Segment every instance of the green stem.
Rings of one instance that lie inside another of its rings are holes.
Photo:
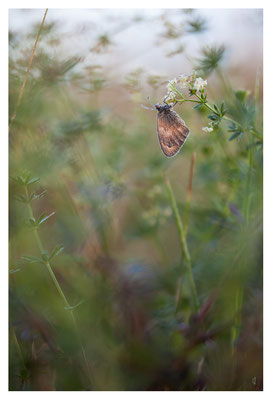
[[[201,104],[203,103],[200,101],[198,101],[190,99],[186,99],[182,100],[177,99],[175,100],[182,103],[187,102],[191,102]]]
[[[26,368],[23,356],[21,349],[21,348],[17,339],[17,337],[15,333],[13,326],[11,329],[12,331],[12,335],[15,345],[16,350],[18,354],[23,369],[26,370]]]
[[[242,129],[242,126],[236,121],[224,115],[225,116],[221,117],[223,119],[227,121],[231,122],[235,124]]]
[[[166,177],[165,179],[169,197],[172,207],[176,221],[177,226],[179,234],[180,243],[182,251],[184,255],[185,260],[187,267],[187,271],[190,283],[192,289],[194,305],[196,311],[197,311],[199,307],[199,303],[197,293],[195,282],[193,276],[192,270],[191,259],[190,254],[188,249],[186,236],[182,221],[180,216],[175,198],[169,179]]]
[[[182,102],[192,102],[204,105],[205,107],[215,114],[217,114],[216,110],[214,110],[212,106],[206,102],[204,102],[201,98],[201,97],[196,94],[195,95],[199,100],[200,101],[195,100],[187,99],[182,98],[182,100],[176,100]],[[221,118],[226,120],[235,124],[241,128],[243,127],[236,121],[224,115]]]
[[[201,98],[201,97],[196,94],[195,95],[200,101],[204,106],[214,113],[217,114],[215,110],[214,110],[212,106],[211,106],[206,102],[204,102]]]
[[[35,42],[32,52],[27,70],[21,87],[12,117],[9,126],[8,133],[10,133],[13,123],[16,117],[16,113],[21,101],[24,91],[27,81],[30,71],[31,66],[33,61],[37,46],[41,32],[43,28],[48,10],[48,8],[46,8],[42,22],[38,33]]]
[[[27,378],[27,369],[24,360],[23,354],[14,329],[12,326],[11,329],[13,339],[18,356],[20,360],[21,368],[20,372],[21,384],[21,389],[19,390],[23,390],[24,385]]]
[[[248,153],[248,168],[246,180],[245,185],[245,193],[243,205],[243,212],[246,222],[248,223],[250,212],[250,204],[252,195],[251,188],[252,175],[253,163],[253,154],[252,154],[254,150],[251,148],[249,148]]]
[[[201,104],[202,102],[202,100],[200,101],[189,99],[185,99],[182,93],[175,87],[174,89],[177,94],[181,96],[182,100],[177,99],[177,101],[182,103],[186,101],[186,102],[189,101],[187,102],[192,102]]]
[[[181,99],[176,99],[176,101],[182,103],[187,102],[191,102],[201,104],[203,105],[212,112],[217,115],[218,115],[217,111],[209,104],[207,102],[203,101],[199,95],[195,93],[195,96],[200,100],[185,99],[183,95],[175,88],[176,93],[180,95],[181,97]],[[227,116],[223,115],[221,118],[227,121],[231,122],[237,126],[243,131],[244,131],[244,129],[241,124]],[[263,140],[262,136],[260,135],[252,129],[249,129],[249,133],[254,136],[260,140]]]
[[[64,293],[61,288],[52,268],[48,260],[45,264],[48,271],[53,281],[58,292],[64,303],[67,308],[71,308],[71,307]],[[90,368],[88,363],[83,345],[81,340],[79,331],[78,326],[72,309],[69,310],[71,316],[74,328],[80,345],[82,354],[88,373],[88,377],[91,382],[90,375]],[[37,244],[41,254],[45,253],[37,228],[35,228],[34,231],[34,235],[36,239]],[[35,220],[32,208],[30,204],[30,202],[27,203],[30,218]],[[29,194],[27,186],[25,186],[25,191],[27,200],[29,198]]]
[[[240,124],[236,121],[224,115],[220,117],[227,121],[231,122],[237,126],[243,131],[244,131],[244,129],[241,124]],[[207,102],[203,102],[201,98],[201,97],[196,94],[195,95],[205,107],[215,114],[217,114],[216,110],[214,110],[212,106],[210,106]],[[260,135],[252,129],[250,129],[249,132],[251,134],[260,140],[263,140],[262,136]],[[189,100],[184,100],[187,101]]]
[[[45,264],[48,271],[55,285],[58,292],[63,300],[65,304],[65,306],[70,307],[70,305],[58,282],[58,281],[53,271],[49,262],[48,260]],[[36,239],[37,244],[41,254],[45,253],[41,240],[38,233],[37,228],[35,228],[34,231],[34,235]],[[27,204],[30,218],[35,220],[31,206],[29,202]],[[29,195],[27,186],[25,186],[26,197],[29,198]]]
[[[179,91],[176,87],[174,87],[174,91],[181,96],[181,97],[184,101],[185,99],[182,93],[180,92]]]
[[[241,322],[241,312],[243,300],[243,288],[241,287],[239,288],[238,288],[236,293],[235,295],[234,314],[234,325],[232,326],[231,333],[231,350],[233,356],[234,352],[235,343],[239,335]]]
[[[257,138],[262,141],[263,141],[263,137],[256,132],[252,129],[250,129],[249,132],[250,133]]]
[[[65,306],[70,307],[70,305],[58,282],[58,281],[53,271],[49,262],[48,260],[45,264],[50,275],[55,285],[57,290],[65,304]],[[37,244],[41,254],[45,253],[37,228],[35,228],[34,231],[34,235],[36,239]],[[32,208],[29,202],[27,204],[30,218],[35,220]],[[29,195],[27,186],[25,186],[25,189],[26,197],[29,198]]]
[[[191,199],[192,185],[193,181],[194,167],[196,158],[196,154],[197,153],[193,152],[191,159],[190,171],[189,176],[187,192],[187,196],[185,208],[184,225],[185,231],[185,235],[187,235],[189,220],[189,216]]]

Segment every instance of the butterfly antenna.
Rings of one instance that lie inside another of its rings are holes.
[[[154,111],[154,108],[147,107],[142,104],[141,106],[146,109],[148,109]]]
[[[151,101],[148,95],[147,99],[152,106],[155,107],[155,106]]]

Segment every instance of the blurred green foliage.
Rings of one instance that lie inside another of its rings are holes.
[[[248,131],[253,130],[261,134],[262,124],[262,99],[239,88],[232,88],[224,68],[224,47],[208,47],[196,61],[204,76],[211,75],[217,82],[209,96],[217,105],[224,101],[227,115],[243,125],[243,136],[237,127],[225,122],[210,134],[201,134],[201,127],[207,124],[208,113],[201,107],[193,110],[187,105],[182,108],[182,116],[191,130],[190,137],[177,157],[168,159],[162,155],[156,137],[155,113],[141,108],[141,103],[145,103],[146,83],[156,96],[165,84],[165,78],[141,69],[132,70],[121,85],[110,80],[101,66],[88,65],[78,56],[66,56],[57,50],[63,40],[58,35],[57,24],[46,22],[21,103],[10,134],[10,178],[23,175],[27,179],[40,178],[31,185],[31,199],[25,199],[20,180],[10,179],[10,295],[9,310],[10,332],[10,390],[262,390],[262,142]],[[194,313],[191,290],[178,237],[178,232],[165,185],[165,174],[171,179],[181,219],[185,214],[190,165],[193,151],[196,155],[187,239],[200,305],[199,311]],[[91,384],[88,379],[69,316],[43,263],[36,262],[41,256],[33,235],[33,227],[29,226],[26,200],[30,200],[36,220],[40,217],[39,233],[57,279],[71,305],[79,304],[74,312],[91,373]],[[21,41],[10,31],[9,109],[12,115],[29,60],[30,50],[38,29],[35,25],[33,31]],[[197,18],[191,10],[186,27],[162,17],[162,38],[180,40],[183,33],[201,33],[206,27],[205,20]],[[107,34],[97,35],[97,41],[90,51],[102,55],[118,43]],[[178,282],[182,278],[178,303],[176,304]]]

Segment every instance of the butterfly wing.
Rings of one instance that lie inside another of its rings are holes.
[[[171,109],[166,111],[158,112],[157,119],[157,130],[159,142],[162,150],[164,154],[168,157],[172,157],[178,153],[181,148],[184,144],[190,132],[184,121],[181,118],[175,111]]]

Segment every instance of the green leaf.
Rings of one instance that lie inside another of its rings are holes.
[[[35,263],[43,263],[43,260],[40,259],[32,256],[29,256],[25,255],[27,256],[22,256],[21,258],[26,261],[32,264]]]
[[[44,191],[38,194],[37,194],[33,192],[31,196],[30,197],[30,201],[33,200],[41,198],[45,195],[47,191],[45,189]]]
[[[235,132],[239,130],[236,124],[232,123],[231,124],[229,127],[228,131],[231,132]]]
[[[37,177],[35,178],[34,178],[30,180],[29,180],[25,183],[28,185],[34,184],[32,183],[36,183],[41,179]]]
[[[46,216],[46,212],[43,212],[38,219],[37,223],[39,224],[42,219]]]
[[[41,179],[37,177],[31,179],[31,173],[26,171],[23,174],[19,175],[14,178],[12,178],[15,182],[21,185],[26,186],[24,185],[29,185],[37,182]]]
[[[207,117],[213,121],[217,121],[219,118],[219,116],[215,114],[211,114]]]
[[[20,268],[13,268],[9,270],[9,273],[12,274],[17,272],[21,270]]]
[[[196,66],[196,68],[200,74],[202,74],[205,76],[211,74],[212,71],[216,70],[221,62],[224,55],[225,49],[224,45],[219,47],[207,47],[203,49],[202,50],[202,56],[203,57],[198,60],[198,66]]]
[[[199,103],[199,104],[196,105],[192,108],[195,109],[202,106],[203,105]]]
[[[28,202],[31,202],[35,197],[35,193],[33,192],[29,197]]]
[[[215,110],[218,114],[220,114],[219,110],[215,104],[213,106]]]
[[[207,25],[206,22],[207,22],[204,18],[196,17],[196,18],[191,20],[187,22],[188,24],[188,29],[187,27],[188,32],[193,33],[197,33],[205,31],[207,29]]]
[[[13,198],[18,201],[20,202],[27,203],[28,201],[28,200],[25,196],[21,195],[14,195]]]
[[[22,172],[24,173],[18,177],[22,182],[24,186],[25,185],[28,183],[28,182],[31,176],[31,173],[27,171],[24,171],[26,172]]]
[[[227,140],[231,141],[237,137],[241,134],[243,133],[240,131],[238,131],[236,132]]]
[[[35,218],[30,218],[28,221],[30,226],[32,227],[36,227],[37,225]]]
[[[224,109],[225,105],[224,102],[222,102],[220,112],[221,110],[221,116],[224,116],[226,112],[225,107]]]
[[[45,217],[46,213],[44,213],[39,217],[38,221],[38,225],[40,225],[50,218],[52,216],[56,213],[54,212],[52,212],[52,213],[46,216]]]
[[[58,255],[58,254],[64,250],[64,246],[62,245],[57,245],[51,254],[49,258],[50,261],[53,257],[54,257]]]
[[[15,182],[19,184],[24,185],[24,181],[22,177],[20,176],[16,176],[18,177],[12,178]]]

